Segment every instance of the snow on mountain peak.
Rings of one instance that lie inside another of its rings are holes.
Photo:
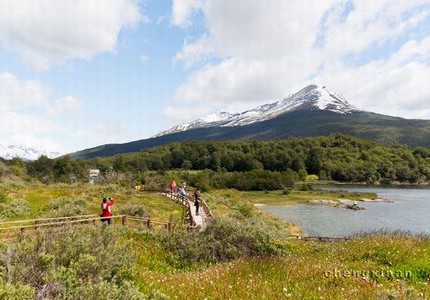
[[[329,90],[325,86],[321,86],[310,84],[296,93],[289,96],[279,101],[262,105],[254,109],[245,111],[241,113],[232,114],[225,112],[214,113],[191,122],[182,124],[160,133],[153,137],[156,137],[183,131],[195,128],[218,127],[225,127],[242,126],[264,121],[274,118],[282,114],[294,111],[303,110],[324,110],[344,114],[348,114],[359,110],[355,107],[347,102],[344,97]]]
[[[41,155],[45,155],[51,158],[52,158],[56,157],[60,155],[60,153],[53,152],[49,152],[33,148],[27,147],[23,145],[14,145],[4,146],[0,144],[0,157],[4,159],[12,159],[16,157],[18,157],[24,160],[34,160],[38,159]]]
[[[219,112],[217,113],[213,113],[203,117],[200,119],[198,119],[202,121],[203,122],[215,122],[223,120],[227,118],[231,117],[231,114],[226,112]]]
[[[232,117],[232,114],[231,114],[227,112],[216,112],[218,113],[213,113],[188,123],[184,123],[173,127],[154,136],[152,137],[157,137],[165,135],[183,131],[195,128],[205,127],[205,124],[216,124],[217,122],[221,122],[228,119]]]
[[[347,101],[344,97],[327,89],[325,86],[320,86],[312,84],[295,93],[282,101],[298,103],[305,106],[301,108],[326,110],[344,114],[346,113],[350,113],[354,111],[358,111],[358,109],[349,103]]]

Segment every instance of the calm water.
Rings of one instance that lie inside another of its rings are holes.
[[[303,204],[283,206],[263,206],[265,210],[269,211],[275,215],[288,221],[300,225],[303,231],[310,235],[327,236],[345,236],[354,233],[384,229],[409,231],[413,233],[423,233],[430,234],[430,188],[393,188],[350,186],[326,186],[318,188],[331,190],[338,189],[351,191],[374,192],[380,197],[393,201],[393,203],[367,203],[359,202],[359,205],[365,207],[367,210],[356,211],[319,205]]]

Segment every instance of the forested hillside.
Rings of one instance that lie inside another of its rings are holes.
[[[253,141],[251,140],[267,141],[278,140],[296,137],[305,137],[324,136],[338,133],[370,140],[387,145],[404,145],[410,147],[430,147],[430,120],[412,120],[366,112],[359,112],[348,114],[339,114],[329,111],[306,110],[302,111],[295,111],[284,114],[272,119],[243,126],[197,128],[156,137],[120,144],[107,144],[69,154],[74,158],[90,158],[111,156],[117,154],[135,152],[145,148],[163,145],[175,142],[183,142],[193,140],[207,141],[244,140]]]
[[[319,179],[347,182],[402,183],[419,183],[428,182],[430,175],[430,148],[408,148],[404,146],[384,146],[370,141],[338,134],[323,137],[303,138],[294,138],[276,141],[191,141],[150,148],[135,153],[121,154],[109,157],[88,160],[72,159],[67,156],[56,159],[50,159],[44,156],[33,162],[24,162],[19,159],[4,161],[0,167],[0,174],[4,176],[10,175],[37,178],[43,182],[63,182],[84,181],[88,180],[88,168],[99,168],[103,178],[116,177],[126,178],[130,182],[145,181],[148,171],[187,170],[205,170],[207,180],[211,180],[214,187],[236,187],[228,184],[229,179],[251,181],[263,177],[274,182],[279,181],[302,180],[309,174],[317,175]]]

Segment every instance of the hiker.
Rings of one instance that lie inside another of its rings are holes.
[[[184,187],[181,187],[179,190],[179,192],[180,196],[186,197],[185,196],[187,195]]]
[[[199,210],[200,200],[201,202],[200,197],[200,191],[198,190],[196,190],[194,194],[195,201],[194,204],[196,208],[196,215],[199,215]]]
[[[114,203],[114,199],[109,197],[110,198],[103,198],[101,206],[102,212],[102,213],[101,217],[103,218],[102,220],[103,222],[107,221],[107,222],[110,226],[111,222],[112,213],[111,210],[111,206],[113,206],[115,202]]]
[[[173,181],[171,182],[170,182],[169,186],[171,194],[174,194],[172,193],[176,192],[176,183],[177,182]]]

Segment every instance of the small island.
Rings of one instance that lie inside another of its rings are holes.
[[[342,190],[331,191],[329,190],[317,190],[310,188],[307,190],[294,190],[272,191],[255,191],[243,192],[245,198],[247,199],[256,206],[273,205],[292,205],[302,203],[306,203],[320,205],[325,205],[339,208],[343,208],[355,210],[364,210],[365,208],[359,205],[357,202],[389,202],[386,200],[378,197],[377,193],[365,192],[350,192]]]

